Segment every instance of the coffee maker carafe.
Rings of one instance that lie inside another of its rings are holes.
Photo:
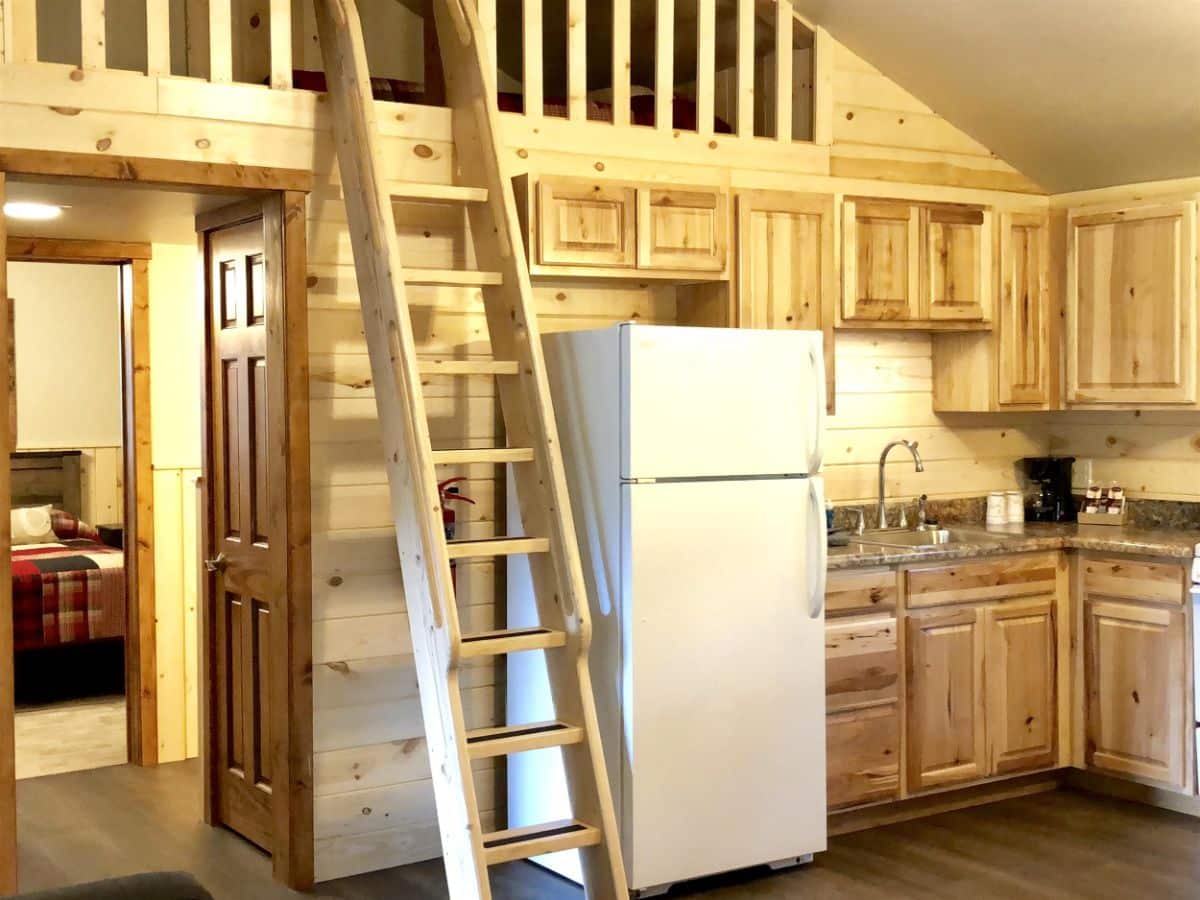
[[[1073,457],[1030,457],[1023,460],[1028,478],[1040,487],[1039,495],[1026,510],[1025,520],[1031,522],[1076,522],[1076,507],[1071,493]]]

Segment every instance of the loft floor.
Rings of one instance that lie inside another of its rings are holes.
[[[784,873],[723,876],[675,889],[670,896],[719,900],[789,900],[803,898],[1073,898],[1195,898],[1200,876],[1200,821],[1174,813],[1079,793],[1057,791],[835,838],[812,866]],[[200,814],[200,768],[197,760],[147,769],[124,766],[31,779],[18,782],[21,889],[34,890],[152,869],[190,870],[221,900],[269,900],[302,896],[271,882],[268,858],[232,834],[203,826]],[[322,884],[312,896],[360,900],[401,896],[435,900],[447,897],[438,860]],[[499,869],[494,880],[495,900],[579,900],[580,890],[531,865],[519,862]]]

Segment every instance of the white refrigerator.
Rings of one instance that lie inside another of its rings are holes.
[[[825,394],[821,333],[654,326],[627,323],[603,329],[550,335],[543,340],[595,633],[589,663],[629,886],[647,896],[686,879],[762,864],[791,865],[826,848],[824,650],[825,522],[821,468]],[[511,828],[564,818],[569,814],[559,748],[514,755],[508,763],[508,809]],[[509,655],[506,713],[511,724],[553,719],[543,652]],[[537,624],[527,565],[514,557],[508,569],[508,626]],[[578,882],[578,853],[570,850],[537,861]],[[520,529],[514,491],[510,490],[510,529]]]

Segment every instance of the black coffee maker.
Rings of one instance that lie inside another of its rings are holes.
[[[1027,477],[1040,486],[1039,496],[1026,509],[1025,520],[1031,522],[1074,522],[1077,518],[1074,500],[1071,494],[1073,457],[1032,457],[1023,459]]]

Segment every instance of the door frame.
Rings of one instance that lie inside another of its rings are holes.
[[[120,353],[122,380],[122,461],[124,503],[126,614],[124,641],[128,763],[152,767],[158,763],[156,621],[150,384],[148,267],[151,256],[150,244],[88,240],[31,238],[9,235],[6,240],[5,262],[25,262],[106,265],[118,268],[121,328]],[[8,491],[0,495],[0,517],[8,513],[11,501]],[[11,596],[7,619],[11,628]]]
[[[299,386],[288,412],[289,452],[294,462],[302,457],[302,465],[293,465],[288,481],[299,488],[289,503],[289,515],[295,514],[305,533],[293,535],[289,556],[294,593],[289,616],[289,672],[294,690],[288,709],[286,764],[280,782],[288,786],[276,820],[285,819],[284,844],[273,856],[273,877],[299,891],[312,888],[314,857],[311,659],[311,582],[308,399],[305,202],[314,182],[312,171],[216,163],[19,149],[0,147],[0,205],[5,197],[5,174],[85,179],[108,184],[130,182],[203,191],[227,189],[259,192],[282,199],[279,223],[288,252],[285,257],[286,334],[290,346],[298,349],[287,357],[289,383]],[[12,674],[12,612],[11,577],[0,577],[0,893],[17,891],[17,832]],[[10,498],[9,434],[6,415],[0,413],[0,497]],[[0,516],[0,576],[11,573],[11,530],[8,516]],[[9,397],[9,379],[0,377],[0,410],[6,410]],[[0,298],[7,295],[6,258],[0,254]],[[7,316],[0,316],[0,348],[8,341]],[[8,243],[4,217],[0,214],[0,247]],[[201,730],[209,729],[202,714]]]
[[[262,218],[267,249],[267,349],[278,354],[283,371],[285,421],[284,480],[288,485],[284,516],[287,596],[286,628],[272,630],[272,656],[287,663],[272,670],[271,734],[273,746],[273,833],[272,862],[275,879],[300,889],[311,887],[314,877],[312,691],[311,528],[305,205],[305,193],[283,190],[217,210],[197,217],[201,333],[204,337],[201,408],[207,420],[202,432],[201,551],[206,558],[213,555],[215,513],[211,469],[213,458],[212,397],[211,271],[207,240],[209,232]],[[218,712],[217,681],[213,676],[216,659],[216,613],[212,577],[201,578],[201,710],[205,822],[218,825]],[[277,244],[283,253],[283,266],[270,267],[272,248]],[[283,319],[271,322],[272,309]]]

